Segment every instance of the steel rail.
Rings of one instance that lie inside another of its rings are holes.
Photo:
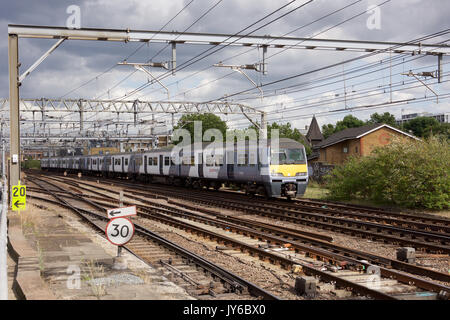
[[[160,243],[172,251],[176,252],[182,256],[195,263],[212,274],[213,274],[229,284],[236,289],[244,290],[244,288],[251,294],[272,300],[279,300],[279,298],[263,289],[248,281],[199,256],[149,230],[135,223],[135,230],[140,234]],[[104,221],[109,221],[106,216],[97,214],[87,210],[77,208],[71,205],[59,196],[49,192],[57,201],[56,203],[65,207],[81,215],[84,219],[89,220],[83,213],[88,214]],[[37,199],[47,201],[50,199],[40,198],[42,197],[30,196]],[[96,226],[98,230],[104,232],[103,228]],[[79,200],[86,200],[79,196]],[[92,201],[87,203],[92,204]]]
[[[253,237],[258,237],[265,238],[280,245],[288,243],[294,246],[297,251],[309,251],[312,253],[317,254],[311,247],[303,245],[299,245],[298,241],[311,244],[318,248],[328,250],[328,258],[332,258],[335,253],[339,252],[340,256],[351,257],[359,260],[364,259],[376,264],[379,264],[390,267],[395,267],[401,270],[420,275],[429,277],[433,279],[450,283],[450,275],[428,269],[423,268],[410,264],[349,248],[344,247],[321,240],[307,237],[298,237],[297,234],[281,229],[278,230],[269,224],[260,223],[236,217],[217,214],[216,212],[210,211],[209,213],[215,216],[217,219],[209,219],[190,212],[184,212],[179,210],[170,212],[166,205],[164,209],[166,213],[173,215],[177,215],[209,224],[219,226],[223,228],[229,228],[231,231],[236,230],[242,234],[249,233],[248,229],[244,229],[242,226],[256,229],[257,228],[261,229],[261,233],[255,232],[251,233]],[[275,233],[277,237],[271,236],[263,232]],[[153,207],[147,206],[145,207],[138,205],[139,208],[146,209]],[[199,211],[207,213],[208,209],[200,210]],[[142,202],[146,202],[145,199],[138,199]],[[222,221],[227,221],[230,223],[223,223]],[[323,251],[318,254],[324,254]],[[290,240],[289,238],[294,239],[294,241]]]
[[[425,222],[429,222],[437,224],[450,225],[450,219],[443,217],[432,216],[425,214],[419,215],[415,214],[403,213],[373,207],[353,204],[343,203],[332,201],[322,201],[314,199],[302,198],[304,199],[295,199],[295,202],[299,202],[313,205],[317,206],[321,206],[325,205],[330,208],[342,209],[345,210],[371,213],[372,214],[386,216],[402,217],[414,220],[419,220]]]
[[[362,258],[377,264],[381,264],[415,274],[429,277],[435,280],[450,282],[450,275],[424,268],[411,264],[378,256],[376,255],[346,248],[324,242],[317,241],[317,239],[309,239],[310,241],[315,240],[314,245],[324,246],[328,249],[333,252],[338,249],[345,255],[352,255],[357,258]],[[269,230],[273,233],[278,231],[281,235],[282,231],[288,236],[289,231],[298,232],[295,229],[289,230],[277,228],[271,225],[225,215],[221,215],[211,210],[204,208],[193,207],[183,203],[175,202],[165,197],[170,205],[170,203],[180,206],[188,207],[188,209],[195,210],[215,216],[216,218],[233,222],[238,225],[244,225],[255,228],[259,228],[262,230]],[[140,193],[133,190],[133,194],[126,193],[127,197],[133,198],[144,203],[149,203],[148,200],[137,197],[135,196]],[[88,188],[80,187],[88,191],[100,194],[105,198],[106,195]],[[111,190],[98,186],[94,186],[107,191],[111,192]],[[317,234],[311,234],[312,237],[317,238]],[[73,184],[74,186],[79,186],[79,182]],[[164,206],[160,204],[159,205],[153,204],[153,206]],[[171,207],[165,206],[165,208],[172,209]],[[118,200],[112,198],[113,202]],[[71,182],[66,181],[66,183],[72,184]],[[148,198],[148,193],[144,195]],[[293,235],[296,236],[298,240],[298,234]],[[307,239],[304,236],[303,240]]]
[[[207,198],[203,195],[197,197],[191,194],[189,195],[175,195],[179,198],[189,201],[206,204],[248,213],[279,218],[285,218],[293,222],[304,224],[314,224],[323,228],[332,230],[333,227],[342,232],[349,232],[355,234],[359,234],[368,237],[377,238],[400,244],[410,245],[427,250],[432,250],[438,252],[450,253],[450,247],[428,242],[432,239],[446,243],[450,241],[450,237],[442,234],[425,232],[372,223],[350,219],[339,218],[333,217],[323,214],[312,213],[304,211],[296,211],[283,209],[267,208],[261,205],[247,201],[234,200],[226,199],[227,200],[219,199]],[[424,242],[406,238],[399,236],[389,235],[393,232],[399,233],[400,235],[409,234],[414,237],[424,237]],[[370,228],[378,230],[378,232],[371,232]],[[357,228],[349,228],[350,224]],[[388,234],[380,232],[386,230]]]
[[[410,283],[414,283],[417,287],[424,288],[428,290],[437,291],[443,291],[450,292],[448,287],[438,285],[431,282],[413,277],[391,270],[381,267],[382,274],[386,275],[391,278],[393,277],[402,282]],[[194,226],[190,225],[189,228],[193,232],[202,234],[212,239],[218,239],[225,243],[229,242],[231,239],[234,243],[239,242],[242,248],[242,243],[233,239],[226,237],[218,235],[210,231]],[[183,229],[188,228],[186,223],[178,221],[172,218],[158,216],[156,220],[166,220],[167,223],[174,224]],[[249,246],[245,244],[245,250],[252,252],[257,248]],[[286,258],[281,259],[282,257],[276,259],[281,261],[281,266],[288,267],[285,263],[286,263]],[[361,262],[347,257],[343,257],[344,259],[349,260],[355,263],[361,263]],[[341,283],[347,281],[347,280],[341,278],[335,283]],[[335,277],[329,274],[328,273],[324,278]],[[362,290],[369,289],[365,287],[364,289],[358,287],[358,290]],[[289,262],[292,264],[293,260]],[[377,293],[371,293],[373,294],[377,295]]]
[[[365,237],[372,237],[406,245],[411,245],[417,248],[439,252],[450,253],[450,247],[445,245],[441,245],[430,242],[431,239],[444,243],[450,242],[450,236],[441,233],[425,232],[368,222],[329,216],[325,214],[312,213],[299,210],[288,210],[281,208],[268,208],[263,205],[246,200],[217,198],[212,195],[207,199],[204,194],[195,195],[191,193],[187,196],[179,192],[164,190],[164,195],[168,193],[174,196],[185,200],[227,208],[238,211],[242,211],[279,218],[285,217],[290,221],[302,224],[314,224],[329,230],[331,225],[343,233],[348,232],[361,235]],[[130,186],[139,190],[139,186],[122,182],[121,184]],[[412,239],[407,239],[401,236],[405,234],[411,235]],[[143,186],[141,190],[148,192],[155,192],[155,190],[150,191]],[[414,239],[423,237],[424,241],[418,241]],[[370,228],[377,230],[377,232],[371,232]],[[398,232],[400,236],[390,235]],[[356,229],[345,227],[351,225]],[[292,217],[295,213],[296,217]],[[385,230],[385,233],[380,232]]]

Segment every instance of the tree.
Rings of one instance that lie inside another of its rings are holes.
[[[305,150],[307,155],[311,155],[312,149],[307,142],[305,137],[300,132],[297,128],[292,128],[291,123],[281,124],[274,123],[268,124],[267,129],[267,138],[271,140],[272,134],[272,130],[279,130],[279,138],[289,138],[301,143],[305,146]],[[257,136],[259,139],[259,129],[254,125],[252,125],[247,128],[251,130],[256,130]],[[235,130],[233,131],[237,132],[240,130]]]
[[[434,136],[435,135],[441,135],[448,140],[450,140],[450,123],[441,123],[437,126],[429,128],[431,129],[431,130],[427,132],[432,132]]]
[[[440,124],[439,123],[435,118],[429,117],[418,117],[406,122],[403,126],[403,128],[412,132],[415,136],[420,137],[422,137],[429,136],[431,132],[433,127],[438,128]]]
[[[348,115],[344,117],[343,120],[337,122],[335,128],[336,131],[335,132],[341,131],[345,129],[359,127],[364,126],[366,123],[364,121],[357,118],[352,115]]]
[[[395,116],[389,113],[390,112],[386,112],[382,114],[374,113],[370,116],[370,120],[367,121],[368,124],[372,124],[381,123],[389,125],[394,127],[398,126],[396,124]]]
[[[357,118],[352,115],[348,115],[343,118],[343,120],[337,122],[335,126],[331,124],[323,125],[322,128],[322,135],[323,133],[325,139],[329,137],[331,135],[335,133],[349,128],[360,127],[365,125],[366,124],[364,121]]]
[[[276,129],[279,130],[279,138],[289,138],[301,143],[305,146],[306,152],[308,156],[312,151],[304,136],[303,136],[297,128],[292,128],[291,123],[281,124],[281,125],[274,122],[274,123],[268,125],[268,137],[270,140],[271,136],[271,131]]]
[[[206,130],[211,129],[218,129],[222,133],[224,141],[225,140],[227,128],[227,125],[225,121],[222,121],[220,117],[210,113],[205,114],[188,114],[182,116],[174,127],[174,130],[179,129],[186,129],[190,133],[191,139],[191,143],[195,142],[194,141],[194,121],[201,121],[202,125],[202,138]],[[176,144],[180,143],[182,139],[178,141],[173,142]]]
[[[334,125],[332,124],[326,124],[322,126],[322,133],[325,139],[332,135],[335,131]]]
[[[376,148],[369,156],[363,157],[352,156],[343,164],[336,167],[327,177],[327,185],[331,198],[343,200],[348,199],[362,198],[381,203],[395,204],[408,207],[423,207],[431,209],[448,209],[450,205],[450,180],[447,175],[450,170],[450,147],[449,140],[438,137],[431,137],[427,139],[417,140],[410,139],[406,141],[397,140],[388,145]]]

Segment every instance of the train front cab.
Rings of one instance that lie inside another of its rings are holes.
[[[279,150],[277,151],[271,149],[269,171],[269,184],[267,189],[272,197],[280,196],[290,198],[301,197],[305,192],[308,181],[308,176],[306,155],[304,146],[299,143],[295,142],[284,143],[280,142]]]

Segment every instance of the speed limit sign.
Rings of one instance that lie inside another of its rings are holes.
[[[107,238],[112,244],[120,246],[124,245],[130,241],[134,234],[134,225],[129,219],[125,218],[116,218],[109,221],[106,227],[106,231],[105,231]]]

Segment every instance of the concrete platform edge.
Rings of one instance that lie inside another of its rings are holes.
[[[13,286],[13,290],[18,299],[31,300],[55,300],[56,298],[47,285],[41,277],[39,265],[39,253],[31,247],[22,232],[22,230],[19,217],[8,217],[8,251],[16,263],[15,274]]]

